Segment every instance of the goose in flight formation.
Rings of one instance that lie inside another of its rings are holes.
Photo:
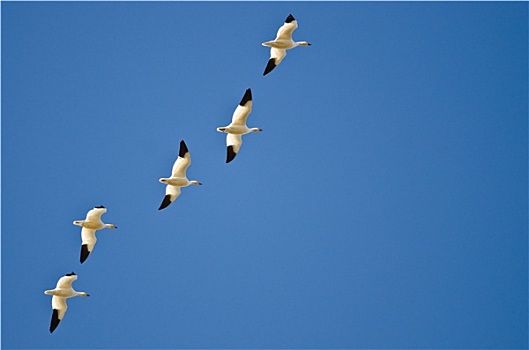
[[[181,187],[186,187],[190,185],[202,185],[199,181],[193,180],[188,180],[186,174],[187,169],[191,163],[191,158],[190,153],[183,139],[180,143],[179,155],[173,166],[171,177],[167,178],[160,178],[159,182],[166,184],[166,194],[158,210],[162,210],[171,204],[181,193]]]
[[[242,144],[242,135],[252,132],[259,132],[263,130],[259,128],[247,128],[246,123],[247,119],[252,109],[252,98],[251,89],[247,89],[243,97],[233,114],[231,123],[225,127],[218,127],[216,131],[227,133],[226,141],[227,145],[227,156],[226,163],[231,162],[235,157],[239,151]]]
[[[71,297],[80,296],[87,297],[90,295],[85,292],[79,292],[75,291],[72,287],[72,282],[78,279],[77,275],[73,272],[71,272],[60,278],[57,283],[56,288],[51,290],[46,290],[44,293],[47,295],[52,295],[52,309],[53,309],[50,326],[50,333],[52,333],[57,327],[61,321],[63,319],[67,309],[66,299]]]
[[[87,258],[94,248],[96,241],[96,231],[105,228],[117,229],[117,226],[110,224],[104,224],[101,220],[101,215],[108,210],[103,206],[98,206],[88,212],[85,220],[77,220],[73,222],[73,224],[82,227],[81,235],[82,239],[82,243],[80,257],[80,262],[83,263]]]
[[[298,27],[297,21],[290,13],[284,23],[278,30],[275,40],[262,43],[263,46],[267,46],[271,48],[270,58],[263,74],[264,76],[271,72],[277,65],[279,65],[286,55],[286,50],[299,46],[310,46],[311,44],[305,41],[294,42],[292,38],[293,31]]]

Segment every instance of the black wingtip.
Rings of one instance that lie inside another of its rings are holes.
[[[95,207],[97,209],[107,209],[102,205]]]
[[[292,23],[290,22],[295,21],[295,19],[290,13],[289,16],[286,18],[285,23]]]
[[[69,276],[76,275],[75,272],[72,271],[72,272],[65,275],[65,276]]]
[[[180,144],[179,157],[183,157],[182,158],[186,155],[185,154],[189,152],[187,147],[184,141],[185,140],[181,140]]]
[[[90,253],[88,249],[88,245],[87,244],[83,244],[81,247],[80,260],[81,265],[88,257]]]
[[[53,309],[50,326],[50,333],[54,333],[52,332],[56,329],[60,322],[60,320],[58,317],[58,311],[57,309]]]
[[[237,153],[234,152],[233,147],[234,146],[228,146],[227,149],[227,156],[226,163],[230,163],[235,157]]]
[[[263,76],[265,76],[269,73],[276,67],[275,60],[274,58],[270,58],[264,71]]]
[[[249,87],[245,92],[245,93],[239,104],[239,105],[244,106],[245,106],[248,101],[252,101],[252,95],[251,90]]]
[[[170,195],[166,195],[163,200],[158,210],[161,210],[165,208],[171,204]]]

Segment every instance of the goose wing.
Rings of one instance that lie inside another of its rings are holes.
[[[252,96],[251,89],[247,89],[244,95],[239,104],[235,110],[232,117],[232,125],[246,125],[247,118],[250,113],[252,109]]]
[[[289,14],[289,15],[286,19],[284,24],[280,27],[277,33],[276,40],[275,38],[276,41],[281,40],[292,40],[292,34],[293,32],[298,26],[297,22],[291,14]]]
[[[186,171],[191,163],[191,158],[190,153],[183,139],[180,143],[179,155],[173,166],[172,171],[172,177],[186,177]]]
[[[67,311],[67,307],[66,298],[57,296],[53,296],[52,299],[52,308],[53,310],[50,325],[50,333],[52,333],[57,327],[62,319],[63,319],[66,312]]]
[[[105,213],[108,210],[103,206],[98,206],[88,212],[86,216],[86,221],[99,221],[101,217],[101,215]]]
[[[166,185],[166,194],[158,210],[162,210],[168,206],[180,195],[181,191],[180,187],[170,185]]]
[[[227,156],[226,163],[228,163],[232,161],[235,157],[239,151],[242,144],[242,135],[238,134],[229,134],[228,132],[226,140],[227,146]]]
[[[56,286],[57,289],[61,289],[72,288],[72,283],[78,278],[76,274],[73,272],[68,274],[67,274],[59,279]]]
[[[264,72],[263,75],[264,76],[271,72],[277,65],[279,65],[286,55],[287,55],[286,50],[283,49],[271,48],[270,53],[270,58],[268,62]]]
[[[81,235],[82,241],[80,257],[80,262],[83,263],[87,258],[94,248],[95,245],[97,240],[96,237],[96,233],[95,235],[96,230],[90,229],[83,227],[81,231]]]

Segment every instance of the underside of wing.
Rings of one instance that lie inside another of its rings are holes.
[[[158,210],[160,210],[164,209],[170,205],[172,201],[171,200],[171,196],[169,195],[165,195],[161,204]]]
[[[186,144],[185,144],[184,140],[181,140],[180,143],[179,153],[179,157],[180,157],[184,158],[189,152],[189,151]]]
[[[52,314],[49,331],[50,331],[51,334],[56,329],[59,324],[61,320],[58,316],[58,310],[54,309],[53,308]]]
[[[248,102],[251,102],[252,100],[252,93],[250,88],[248,88],[245,92],[245,93],[242,98],[239,104],[241,106],[246,106]]]
[[[172,171],[172,177],[185,177],[187,169],[191,163],[191,158],[190,153],[183,139],[180,143],[179,155],[173,166]]]
[[[83,227],[81,233],[82,243],[80,257],[80,262],[82,263],[86,260],[88,256],[93,250],[97,240],[96,235],[96,231],[92,229],[88,229]]]
[[[81,264],[85,262],[88,257],[91,251],[91,249],[89,249],[87,244],[83,244],[81,245],[80,258],[80,262]]]
[[[57,296],[53,296],[52,299],[52,309],[55,309],[59,311],[59,318],[62,319],[67,309],[67,307],[66,298]]]
[[[180,187],[172,186],[167,184],[166,189],[166,194],[158,210],[161,210],[167,207],[180,195],[181,191]]]
[[[87,244],[89,249],[91,252],[97,240],[95,232],[97,231],[83,227],[81,231],[82,244]]]
[[[235,157],[239,151],[242,144],[242,135],[234,134],[227,134],[226,142],[227,144],[227,156],[226,163],[228,163],[232,161]]]
[[[275,59],[275,60],[276,65],[280,65],[278,64],[285,58],[287,54],[286,50],[283,49],[271,48],[270,53],[271,58]]]
[[[108,210],[104,207],[102,205],[91,210],[87,213],[86,220],[89,221],[95,221],[100,220],[102,214],[103,214]]]
[[[236,109],[232,117],[232,125],[246,125],[247,118],[250,113],[252,109],[252,103],[253,105],[251,89],[247,89],[244,95]]]
[[[77,278],[77,275],[73,274],[69,274],[65,276],[64,276],[59,279],[57,283],[56,288],[71,288],[72,286],[73,280],[74,282]]]
[[[298,26],[297,22],[292,15],[289,15],[285,21],[285,22],[279,29],[275,40],[292,40],[292,34],[293,32]]]
[[[188,151],[185,158],[179,156],[175,162],[172,169],[172,177],[186,177],[186,171],[189,166],[191,162],[190,155]]]
[[[271,48],[270,53],[270,58],[268,62],[264,72],[263,75],[264,76],[271,72],[276,66],[278,66],[286,55],[286,50],[274,48]]]
[[[66,298],[56,296],[52,296],[52,308],[53,310],[50,325],[50,333],[52,333],[57,327],[62,319],[63,319],[67,309]]]
[[[276,66],[275,60],[274,58],[270,58],[268,62],[267,61],[267,66],[265,67],[265,71],[263,72],[263,76],[265,76],[273,70]]]

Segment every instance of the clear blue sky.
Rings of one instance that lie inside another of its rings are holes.
[[[2,348],[113,348],[526,348],[528,344],[528,172],[528,67],[528,3],[422,2],[381,3],[263,2],[244,3],[130,2],[2,2]],[[243,147],[234,162],[226,164],[225,136],[215,129],[228,123],[246,88],[253,88],[253,111],[247,123],[265,131],[245,136]],[[186,188],[168,209],[157,211],[166,191],[157,179],[168,176],[183,138],[193,156],[187,177],[201,181],[203,186]],[[271,39],[290,12],[299,22],[294,39],[309,41],[313,46],[295,48],[269,76],[262,76],[270,51],[260,44]],[[99,204],[109,208],[103,220],[120,228],[100,231],[94,252],[82,266],[79,262],[80,228],[71,223]],[[73,287],[92,296],[70,299],[66,318],[50,336],[51,298],[42,292],[54,287],[59,277],[73,270],[79,276]]]

